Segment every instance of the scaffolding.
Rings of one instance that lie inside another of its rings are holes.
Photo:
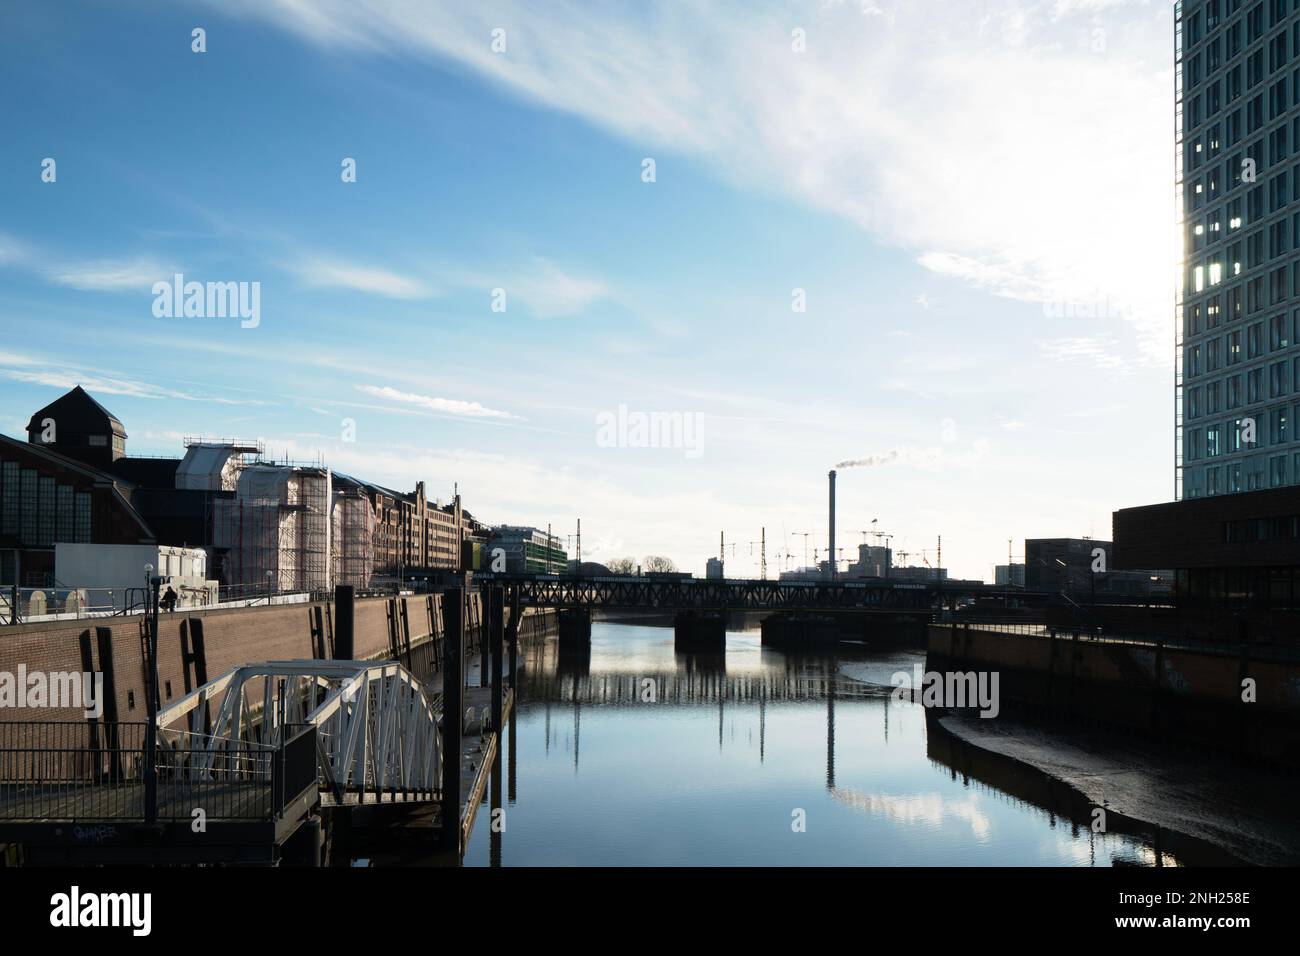
[[[254,441],[232,440],[206,441],[202,439],[186,438],[184,442],[187,452],[177,469],[175,483],[176,489],[218,491],[234,491],[237,486],[239,475],[247,463],[247,456],[261,454],[264,450],[262,443]]]
[[[332,478],[329,468],[261,463],[243,466],[235,486],[235,497],[213,501],[213,546],[226,550],[225,584],[255,588],[264,587],[273,592],[302,591],[328,591],[332,586],[334,564],[331,544],[332,530]]]
[[[334,545],[332,565],[334,583],[364,588],[369,587],[374,568],[377,523],[373,506],[367,496],[358,490],[336,492],[332,510],[332,530]]]

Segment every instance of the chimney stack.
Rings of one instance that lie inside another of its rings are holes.
[[[836,492],[835,488],[836,476],[835,470],[831,470],[828,475],[829,479],[829,545],[828,576],[830,580],[836,579],[836,561],[835,526]]]

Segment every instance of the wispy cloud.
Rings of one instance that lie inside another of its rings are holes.
[[[838,462],[834,467],[838,469],[873,468],[898,464],[934,472],[949,467],[969,466],[978,462],[988,454],[991,446],[987,439],[978,439],[967,448],[959,450],[950,445],[944,446],[937,445],[925,447],[911,446],[895,448],[883,453]]]
[[[1113,339],[1089,337],[1071,337],[1053,340],[1040,340],[1037,344],[1041,352],[1047,357],[1057,361],[1087,364],[1103,370],[1124,374],[1132,371],[1134,362],[1126,357]]]
[[[44,271],[48,279],[58,284],[86,291],[112,291],[135,290],[147,294],[155,282],[169,279],[176,270],[149,258],[103,259],[58,265]]]
[[[574,315],[583,311],[593,303],[608,296],[609,290],[601,280],[572,275],[561,270],[548,260],[539,259],[528,269],[517,272],[507,288],[514,290],[533,314],[541,318],[550,318]]]
[[[26,248],[15,239],[3,233],[0,233],[0,264],[15,263],[26,257]]]
[[[76,365],[24,354],[5,352],[0,354],[0,376],[14,381],[65,389],[79,385],[92,392],[148,399],[168,399],[226,405],[267,405],[264,401],[225,398],[217,395],[179,390],[117,374],[103,369],[92,370]]]
[[[428,55],[457,62],[539,103],[577,114],[648,149],[695,153],[736,183],[778,191],[852,221],[893,244],[915,251],[922,265],[1005,297],[1044,302],[1095,301],[1106,296],[1133,305],[1128,314],[1148,355],[1165,355],[1172,295],[1168,276],[1176,257],[1168,162],[1169,10],[1165,5],[1111,0],[1015,0],[996,7],[939,0],[823,2],[749,10],[739,19],[731,9],[704,2],[645,7],[626,17],[625,8],[525,3],[415,5],[399,0],[233,0],[221,8],[265,18],[323,47]],[[512,41],[505,55],[490,52],[491,30],[503,25]],[[791,29],[805,30],[804,52],[792,50]]]
[[[442,398],[401,391],[387,386],[361,385],[356,389],[372,396],[401,404],[413,406],[429,411],[461,417],[478,418],[510,419],[517,417],[508,412],[488,408],[477,402]]]
[[[418,299],[430,296],[433,292],[422,280],[383,268],[358,264],[336,259],[316,258],[306,258],[292,264],[288,267],[307,287],[342,288],[398,299]]]

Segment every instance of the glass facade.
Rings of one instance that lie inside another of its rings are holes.
[[[54,476],[40,475],[35,469],[23,468],[17,461],[0,461],[0,535],[12,538],[25,547],[50,547],[57,541],[76,542],[91,542],[91,493],[77,492],[71,485],[61,484]]]
[[[1186,0],[1176,6],[1175,172],[1180,224],[1184,242],[1184,270],[1176,301],[1176,468],[1178,497],[1190,498],[1299,484],[1300,447],[1292,424],[1300,410],[1300,125],[1300,0]]]

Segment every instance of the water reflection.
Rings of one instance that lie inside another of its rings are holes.
[[[481,814],[464,861],[469,865],[915,865],[1170,865],[1197,861],[1199,845],[1171,834],[1151,833],[1110,813],[1110,833],[1093,834],[1087,806],[1073,790],[1013,761],[970,747],[947,733],[923,707],[891,699],[890,674],[911,668],[917,654],[842,649],[833,656],[792,656],[761,647],[756,633],[729,633],[726,655],[676,654],[671,629],[597,623],[588,653],[548,643],[527,649],[518,698],[485,800],[491,812],[503,807],[501,777],[507,780],[502,827],[493,827],[494,813]],[[804,831],[791,824],[802,812]]]

